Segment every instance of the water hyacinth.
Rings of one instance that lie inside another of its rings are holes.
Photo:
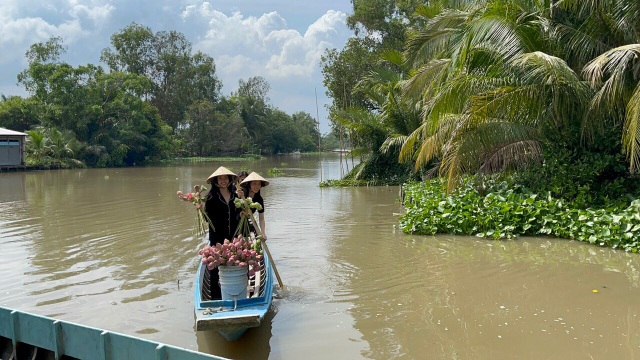
[[[231,240],[225,239],[223,243],[213,246],[207,245],[198,252],[202,257],[202,262],[211,270],[220,266],[239,266],[248,268],[249,276],[252,276],[261,269],[260,265],[263,258],[260,239],[253,240],[240,235]]]
[[[211,221],[206,213],[205,214],[204,208],[205,200],[202,196],[202,192],[207,190],[205,186],[195,185],[194,188],[194,192],[184,193],[181,191],[177,191],[178,198],[186,202],[191,202],[196,209],[196,218],[194,224],[194,236],[199,237],[203,237],[206,233],[209,226],[213,227]]]

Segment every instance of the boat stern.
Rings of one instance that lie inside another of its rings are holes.
[[[196,318],[196,330],[200,331],[228,329],[231,330],[234,328],[247,328],[259,326],[262,318],[259,314],[238,316],[216,317],[207,317],[207,315],[200,314]]]

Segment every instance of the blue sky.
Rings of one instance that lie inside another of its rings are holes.
[[[234,0],[215,1],[172,0],[0,0],[0,93],[6,95],[29,95],[17,84],[16,75],[27,66],[24,54],[31,44],[47,40],[52,36],[61,36],[69,50],[62,60],[74,65],[91,63],[98,64],[101,50],[110,46],[110,36],[133,22],[150,27],[155,32],[163,30],[176,30],[186,35],[195,48],[212,56],[216,60],[217,73],[223,84],[222,92],[226,95],[237,89],[238,80],[261,75],[272,85],[269,95],[272,104],[289,113],[305,111],[316,117],[315,89],[317,91],[322,133],[329,131],[325,107],[331,101],[325,96],[320,65],[320,56],[326,48],[341,48],[352,33],[345,24],[347,15],[351,12],[351,2],[347,0],[318,1],[314,0]]]

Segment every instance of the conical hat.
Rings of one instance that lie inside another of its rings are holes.
[[[222,166],[220,166],[217,170],[208,177],[206,183],[211,184],[217,176],[224,175],[229,175],[230,177],[230,181],[233,182],[236,178],[237,176],[233,172]]]
[[[261,181],[262,183],[262,187],[268,186],[269,185],[269,181],[268,181],[261,176],[257,173],[255,172],[253,172],[247,176],[241,183],[242,184],[249,183],[252,181]]]

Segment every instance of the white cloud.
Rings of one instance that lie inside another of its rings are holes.
[[[83,19],[85,18],[89,20],[95,25],[101,25],[105,23],[110,17],[111,13],[115,10],[115,7],[110,4],[96,5],[91,6],[83,4],[78,1],[70,1],[71,8],[68,13],[72,18],[77,19]]]
[[[25,52],[31,44],[47,40],[53,36],[60,36],[67,45],[86,37],[90,36],[90,30],[103,24],[114,10],[113,6],[102,1],[86,0],[69,0],[55,6],[48,2],[34,1],[3,0],[0,4],[0,45],[4,50],[0,56],[0,63],[6,62],[23,58]]]
[[[200,17],[208,20],[208,29],[203,37],[195,46],[213,56],[220,71],[246,77],[259,74],[270,80],[293,77],[310,79],[318,70],[321,55],[326,48],[341,47],[350,33],[345,23],[346,13],[330,10],[309,26],[306,32],[302,34],[296,30],[288,28],[285,20],[276,12],[266,13],[259,17],[246,17],[238,12],[228,15],[214,9],[209,2],[199,5],[188,6],[182,14],[184,20],[189,21],[194,17]],[[247,70],[253,71],[247,75]]]
[[[224,85],[223,92],[228,93],[237,90],[238,79],[247,79],[252,76],[262,76],[270,83],[271,89],[269,96],[273,101],[274,105],[289,113],[300,111],[307,111],[315,117],[315,93],[317,90],[320,112],[326,115],[324,105],[330,102],[326,97],[320,69],[321,56],[327,48],[341,48],[352,33],[346,25],[346,13],[332,10],[327,11],[314,21],[310,21],[303,33],[288,26],[286,20],[277,12],[273,11],[264,13],[260,16],[246,16],[236,11],[228,15],[216,9],[208,1],[195,5],[186,6],[181,16],[185,23],[200,24],[204,27],[199,38],[193,43],[195,48],[211,55],[216,61],[217,73]],[[323,120],[323,132],[329,131]]]

